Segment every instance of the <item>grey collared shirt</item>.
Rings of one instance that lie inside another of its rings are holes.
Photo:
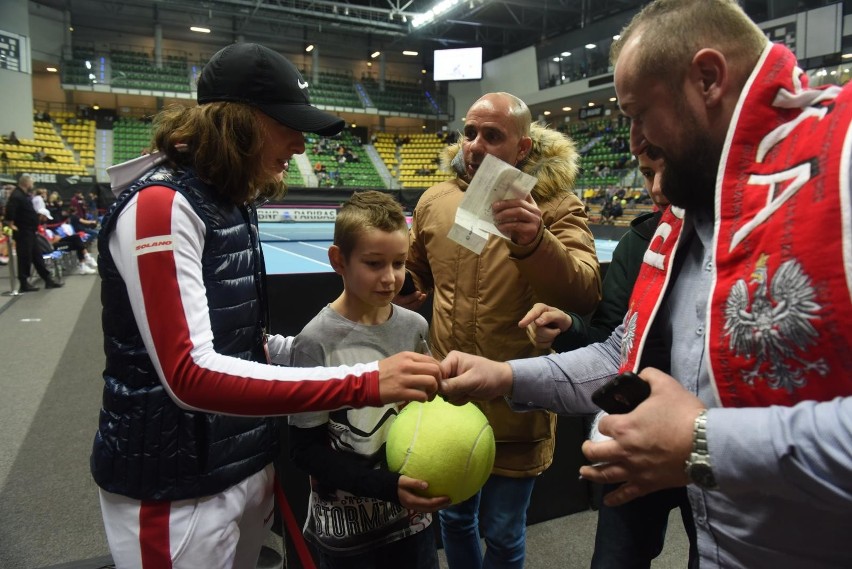
[[[852,567],[852,433],[852,396],[823,403],[808,401],[792,407],[743,408],[720,408],[709,378],[705,339],[708,298],[713,277],[712,248],[713,220],[687,215],[684,226],[684,249],[657,321],[671,347],[671,375],[710,408],[707,425],[711,461],[720,489],[709,493],[691,485],[688,489],[698,533],[701,567],[764,567],[781,568]],[[598,412],[590,398],[592,392],[617,374],[623,329],[621,325],[607,341],[570,352],[510,362],[514,373],[512,403],[515,409],[547,408],[565,414]],[[835,370],[839,373],[852,373],[852,370]]]

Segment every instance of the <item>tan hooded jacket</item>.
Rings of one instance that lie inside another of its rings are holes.
[[[519,168],[539,179],[532,195],[542,212],[543,222],[539,235],[529,246],[519,246],[493,235],[479,256],[447,238],[468,183],[452,162],[461,149],[460,144],[449,147],[443,157],[443,166],[457,177],[435,185],[422,195],[414,211],[407,266],[420,290],[433,293],[433,314],[430,329],[430,342],[434,357],[442,358],[453,349],[501,361],[540,355],[548,352],[534,347],[517,323],[537,301],[580,314],[592,313],[600,299],[601,282],[593,237],[589,229],[583,204],[573,191],[578,158],[573,142],[561,133],[534,123],[531,127],[532,150]],[[503,398],[478,403],[488,417],[498,442],[494,473],[502,476],[521,477],[538,475],[551,465],[555,441],[555,415],[542,411],[514,413]]]

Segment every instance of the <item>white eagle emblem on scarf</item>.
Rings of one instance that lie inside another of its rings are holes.
[[[815,343],[818,334],[810,321],[819,318],[817,314],[822,307],[815,301],[816,293],[808,276],[796,260],[784,261],[770,280],[767,264],[768,255],[762,254],[758,260],[748,282],[758,286],[751,299],[746,279],[739,279],[732,288],[727,299],[725,309],[725,335],[730,337],[729,346],[736,355],[756,359],[756,364],[752,369],[743,371],[743,381],[751,386],[760,375],[763,364],[768,363],[768,371],[764,374],[769,387],[774,389],[783,388],[791,393],[807,383],[806,374],[815,371],[821,376],[827,375],[828,367],[823,358],[809,363],[797,354]]]

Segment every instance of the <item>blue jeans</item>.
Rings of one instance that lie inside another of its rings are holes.
[[[591,564],[591,569],[648,569],[651,565],[651,561],[659,555],[663,549],[669,514],[672,509],[679,507],[690,545],[688,567],[694,569],[698,567],[698,558],[695,528],[690,505],[685,488],[673,488],[655,492],[639,498],[620,506],[610,507],[602,504],[599,513],[594,552]],[[615,489],[619,485],[604,485],[604,495]]]
[[[427,529],[405,538],[384,545],[363,553],[350,556],[343,556],[330,554],[311,543],[311,550],[317,569],[439,569],[438,554],[433,522]]]
[[[524,567],[525,553],[526,514],[536,477],[514,478],[491,475],[481,491],[464,502],[440,511],[441,533],[449,569],[520,569]],[[480,543],[480,533],[485,540],[486,550],[484,560]]]

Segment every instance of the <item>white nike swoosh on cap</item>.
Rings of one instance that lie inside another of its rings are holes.
[[[304,89],[308,87],[309,86],[308,82],[304,82],[300,80],[297,80],[297,84],[300,89]]]

